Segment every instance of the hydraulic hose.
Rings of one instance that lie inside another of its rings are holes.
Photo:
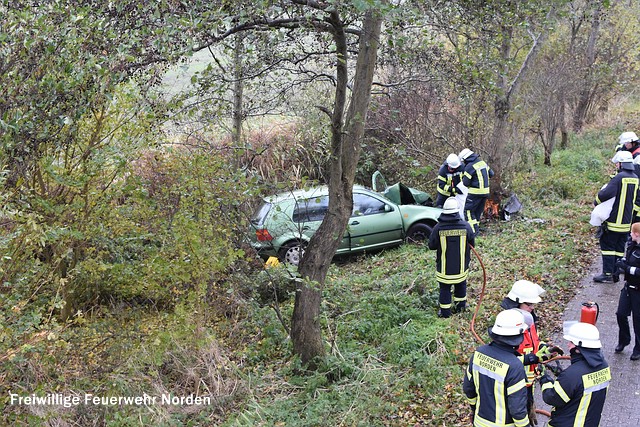
[[[483,300],[486,289],[487,282],[486,275],[486,269],[480,256],[473,246],[469,245],[470,249],[474,254],[481,266],[483,274],[483,283],[481,291],[479,296],[477,305],[471,320],[471,326],[470,324],[471,331],[477,341],[481,344],[485,344],[484,342],[475,330],[475,324],[476,318]],[[560,360],[565,360],[570,359],[570,356],[557,356],[541,363],[545,364],[553,361]],[[543,409],[536,408],[535,411],[537,413],[549,417],[551,416],[550,412]]]
[[[480,344],[484,344],[484,342],[476,332],[475,329],[475,321],[479,310],[483,300],[486,289],[487,281],[486,274],[486,270],[481,257],[472,245],[468,245],[478,260],[482,269],[483,275],[483,282],[482,289],[479,296],[477,305],[471,320],[470,328],[472,333],[476,339]]]

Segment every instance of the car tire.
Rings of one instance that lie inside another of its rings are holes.
[[[305,242],[297,241],[291,241],[282,246],[279,252],[279,257],[281,261],[293,265],[298,265],[304,255],[306,246]]]
[[[425,223],[416,223],[411,226],[408,231],[405,239],[407,243],[413,243],[422,242],[428,240],[433,230],[433,227]]]

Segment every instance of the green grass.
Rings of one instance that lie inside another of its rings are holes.
[[[187,300],[171,312],[128,304],[103,308],[77,316],[70,325],[60,325],[53,335],[41,335],[12,354],[6,353],[0,384],[10,384],[12,393],[93,393],[105,395],[137,395],[170,392],[179,396],[194,393],[216,397],[210,407],[79,406],[65,410],[50,408],[45,411],[8,405],[8,386],[0,386],[0,406],[3,424],[40,426],[73,421],[88,426],[96,419],[109,426],[157,425],[162,426],[416,426],[468,426],[468,409],[461,392],[462,373],[476,344],[470,321],[484,287],[484,296],[474,331],[485,341],[487,328],[500,310],[498,305],[516,279],[528,279],[537,282],[549,292],[537,309],[541,317],[540,330],[543,337],[560,327],[559,315],[573,294],[577,282],[598,252],[598,245],[588,221],[594,194],[607,179],[614,137],[606,132],[588,134],[571,142],[570,150],[554,152],[551,169],[534,162],[514,176],[510,188],[516,192],[525,208],[510,221],[486,222],[475,247],[482,260],[473,258],[468,293],[471,310],[448,319],[437,319],[437,285],[434,267],[434,253],[423,246],[408,245],[374,254],[339,260],[332,265],[323,292],[322,331],[327,344],[327,358],[316,373],[304,373],[291,353],[291,345],[286,329],[294,306],[287,271],[239,274],[220,285],[207,298]],[[280,303],[268,302],[269,287],[276,284],[291,295]],[[483,283],[483,264],[488,282]]]
[[[249,409],[232,416],[228,425],[241,425],[242,418],[263,425],[390,425],[399,426],[432,425],[467,426],[468,413],[460,388],[463,371],[470,353],[477,344],[470,329],[472,311],[445,320],[437,318],[437,283],[434,277],[434,253],[422,246],[404,246],[377,254],[355,258],[332,266],[324,293],[324,329],[331,355],[325,371],[302,379],[305,391],[288,390],[281,398],[253,395]],[[486,329],[500,310],[499,304],[515,280],[525,278],[537,282],[549,292],[538,309],[541,317],[540,329],[543,336],[560,327],[558,313],[562,312],[583,272],[597,254],[598,245],[588,221],[595,192],[605,182],[610,171],[611,137],[596,134],[572,143],[581,150],[557,151],[552,158],[553,167],[535,166],[517,176],[512,187],[523,203],[525,209],[510,221],[485,223],[476,247],[486,270],[487,282],[475,329],[482,340],[487,340]],[[468,294],[473,311],[483,288],[483,274],[479,260],[473,259]],[[289,417],[292,412],[308,414],[300,423]]]

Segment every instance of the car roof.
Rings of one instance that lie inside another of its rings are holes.
[[[274,195],[266,196],[262,199],[270,203],[280,203],[287,200],[302,200],[314,197],[324,196],[328,194],[328,187],[324,185],[309,188],[283,192]],[[353,186],[353,190],[370,190],[363,186],[357,184]]]

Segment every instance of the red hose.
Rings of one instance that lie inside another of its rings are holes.
[[[480,344],[484,344],[484,342],[476,332],[475,329],[475,321],[480,307],[485,294],[487,281],[486,276],[486,270],[481,258],[473,246],[469,245],[472,251],[478,260],[481,266],[483,273],[483,284],[482,289],[479,296],[478,301],[476,308],[472,317],[470,328],[472,333],[476,339]],[[570,356],[557,356],[541,363],[545,364],[552,361],[557,360],[561,360],[570,359]],[[535,412],[541,414],[550,418],[551,416],[550,412],[543,409],[536,408]]]
[[[483,284],[482,289],[479,296],[477,305],[471,320],[470,328],[472,333],[476,339],[480,344],[484,344],[484,342],[476,332],[475,329],[475,321],[485,293],[487,281],[486,276],[486,270],[481,258],[473,246],[469,245],[472,251],[478,260],[481,266],[483,273]]]

